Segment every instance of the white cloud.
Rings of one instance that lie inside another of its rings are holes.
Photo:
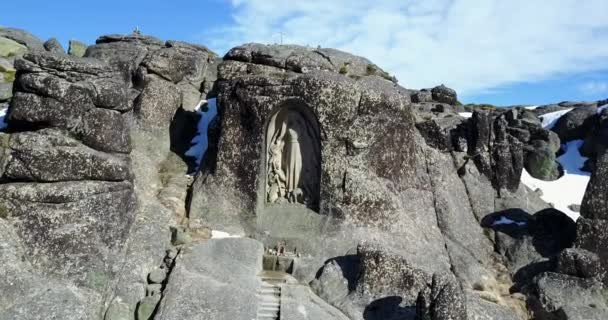
[[[608,94],[608,82],[600,81],[589,81],[579,86],[580,91],[585,94],[590,95],[595,95]]]
[[[402,85],[411,88],[428,87],[443,83],[456,89],[459,93],[474,94],[516,82],[535,81],[558,75],[608,68],[608,19],[604,16],[608,9],[608,1],[604,0],[391,0],[309,0],[303,1],[281,0],[232,0],[234,22],[229,26],[215,31],[210,45],[221,50],[246,42],[277,43],[282,32],[284,42],[315,46],[333,47],[367,57],[397,77]]]

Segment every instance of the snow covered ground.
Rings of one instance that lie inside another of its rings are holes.
[[[208,147],[208,142],[207,133],[210,122],[216,117],[217,113],[217,107],[216,100],[217,99],[213,98],[206,101],[208,109],[206,112],[201,111],[201,107],[205,104],[205,100],[201,100],[195,109],[201,116],[197,127],[197,135],[193,139],[191,148],[187,151],[186,151],[185,155],[193,157],[196,159],[197,170]]]
[[[590,173],[586,172],[580,170],[587,158],[580,155],[579,149],[583,142],[582,140],[573,140],[562,146],[566,152],[557,159],[563,167],[564,171],[564,175],[557,180],[553,181],[545,181],[534,178],[524,169],[522,173],[521,182],[533,190],[540,189],[543,194],[541,198],[547,202],[553,204],[555,208],[565,213],[575,220],[581,215],[568,208],[569,205],[574,204],[580,205],[582,201],[587,185],[590,179]],[[543,127],[549,129],[553,127],[559,118],[572,109],[543,114]]]
[[[7,111],[7,109],[0,109],[0,131],[6,128],[7,126],[6,121],[5,123],[5,118]]]
[[[564,110],[549,113],[539,116],[542,120],[542,126],[547,129],[549,130],[553,128],[557,122],[559,118],[572,110],[572,108]]]
[[[232,235],[226,232],[221,231],[217,230],[212,230],[212,232],[211,239],[215,239],[232,238],[238,238],[243,237],[240,235]]]
[[[471,118],[472,116],[472,112],[462,112],[460,113],[459,114],[459,115],[465,118]]]

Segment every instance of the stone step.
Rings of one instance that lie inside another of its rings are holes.
[[[278,312],[280,307],[279,305],[274,305],[276,306],[262,306],[258,307],[258,310],[259,312],[264,311],[274,312]]]

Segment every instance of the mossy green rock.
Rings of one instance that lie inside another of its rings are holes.
[[[139,304],[137,310],[137,320],[146,320],[151,319],[152,316],[155,310],[157,305],[160,300],[160,296],[148,296],[143,299]]]
[[[105,315],[104,320],[133,320],[133,311],[131,311],[126,303],[119,301],[114,300],[108,309]]]
[[[4,58],[20,56],[21,55],[27,51],[27,47],[13,40],[7,38],[1,37],[0,38],[0,57],[6,57]]]
[[[552,181],[559,178],[559,171],[555,154],[547,143],[536,141],[534,141],[533,144],[535,148],[533,151],[527,153],[525,160],[525,167],[529,174],[535,178],[547,181]]]
[[[75,40],[70,40],[69,43],[69,48],[68,53],[71,55],[79,57],[83,57],[86,51],[87,47],[87,45],[79,41]]]

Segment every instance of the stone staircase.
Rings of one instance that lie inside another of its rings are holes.
[[[260,277],[262,281],[262,285],[258,290],[258,299],[257,320],[276,320],[280,319],[281,288],[282,285],[286,280],[272,272],[264,272]]]

